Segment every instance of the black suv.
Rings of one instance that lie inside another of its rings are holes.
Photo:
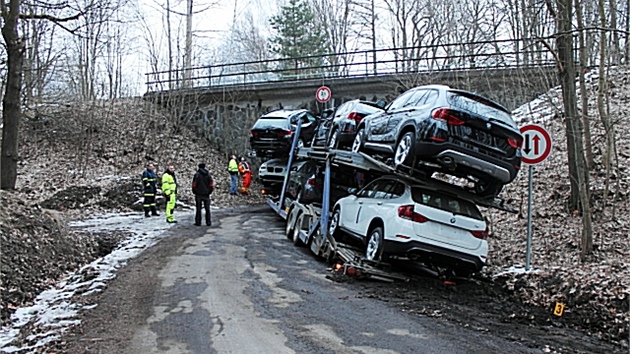
[[[385,105],[385,101],[374,102],[355,99],[344,103],[338,106],[329,116],[325,118],[319,126],[313,141],[313,145],[326,145],[332,148],[350,148],[354,140],[356,133],[356,129],[363,118],[371,114],[382,112]]]
[[[314,114],[307,110],[279,110],[268,113],[259,118],[250,131],[250,146],[255,151],[257,156],[264,157],[280,157],[287,156],[293,140],[295,131],[299,121],[302,122],[300,134],[298,142],[298,147],[304,146],[306,142],[311,142],[315,131],[318,125],[318,120]]]
[[[369,116],[360,123],[352,148],[355,152],[364,151],[393,157],[393,164],[416,168],[421,162],[425,170],[432,172],[444,172],[454,176],[467,178],[475,183],[475,190],[480,197],[493,197],[499,194],[504,185],[513,181],[520,169],[522,137],[508,110],[497,103],[473,93],[455,89],[442,85],[428,85],[408,90],[392,101],[383,113]]]

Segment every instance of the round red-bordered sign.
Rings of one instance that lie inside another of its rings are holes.
[[[330,88],[326,86],[320,86],[316,91],[316,98],[318,102],[323,103],[329,101],[332,96],[332,93]]]
[[[522,162],[526,164],[534,165],[542,162],[549,156],[552,149],[552,140],[547,130],[541,126],[534,124],[529,124],[520,128],[520,131],[523,136],[523,144],[521,149],[522,153]]]

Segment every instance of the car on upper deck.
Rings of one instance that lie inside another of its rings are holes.
[[[441,172],[473,181],[475,191],[480,197],[493,198],[499,194],[504,185],[513,181],[521,167],[521,147],[523,139],[508,109],[493,101],[471,92],[454,89],[444,85],[427,85],[408,90],[391,102],[382,113],[370,115],[360,122],[351,151],[359,151],[391,158],[395,166],[405,166],[428,173]]]
[[[299,122],[301,122],[300,134],[298,138],[298,147],[305,146],[311,142],[316,129],[319,124],[319,120],[317,116],[308,110],[302,109],[297,110],[279,110],[268,113],[260,117],[253,126],[250,131],[249,137],[251,149],[256,152],[256,156],[274,158],[287,157]]]
[[[328,146],[335,149],[350,149],[354,140],[356,133],[356,129],[362,119],[371,114],[382,112],[385,105],[384,101],[375,102],[356,99],[345,102],[337,107],[322,121],[317,130],[314,137],[313,146]]]

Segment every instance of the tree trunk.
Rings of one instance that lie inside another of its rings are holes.
[[[610,53],[607,49],[607,39],[606,30],[607,22],[605,16],[600,16],[600,24],[602,29],[600,32],[600,53],[599,76],[598,84],[597,105],[599,114],[605,130],[606,138],[606,149],[604,152],[602,161],[604,165],[606,173],[606,178],[603,201],[605,208],[610,188],[610,181],[612,162],[615,146],[614,127],[611,121],[606,108],[607,94],[607,74],[606,69],[607,59]],[[599,0],[598,3],[600,13],[604,13],[605,7],[604,0]]]
[[[22,116],[21,107],[22,69],[23,64],[24,44],[18,34],[18,23],[20,4],[21,0],[12,0],[7,11],[5,2],[2,3],[3,7],[2,11],[4,19],[4,25],[2,28],[2,35],[6,43],[7,59],[7,78],[6,87],[3,99],[3,126],[2,149],[1,163],[2,167],[0,179],[0,188],[5,189],[14,189],[16,184],[19,140],[18,134],[20,121]]]
[[[581,116],[584,133],[584,142],[586,165],[589,171],[594,168],[594,161],[590,125],[588,114],[588,94],[586,88],[585,74],[587,58],[587,55],[585,47],[585,39],[583,18],[581,4],[580,0],[575,0],[576,11],[579,41],[579,76],[581,105]]]
[[[580,210],[582,214],[583,227],[582,231],[581,254],[582,261],[592,250],[592,224],[590,206],[590,188],[584,155],[582,135],[581,122],[577,115],[577,106],[575,80],[576,74],[574,60],[572,32],[572,0],[557,0],[557,30],[558,34],[557,41],[559,64],[559,76],[561,84],[565,113],[565,117],[571,190],[570,206],[572,210]]]

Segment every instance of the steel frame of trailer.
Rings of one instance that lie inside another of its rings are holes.
[[[456,195],[481,206],[498,209],[514,213],[519,212],[499,197],[491,200],[481,198],[461,187],[427,177],[417,177],[412,174],[422,175],[422,171],[406,167],[401,169],[390,166],[366,154],[340,150],[334,150],[327,147],[317,148],[298,148],[297,143],[301,128],[301,122],[299,122],[295,131],[287,165],[287,172],[285,176],[281,193],[277,200],[269,198],[267,203],[279,216],[287,221],[287,236],[291,236],[289,231],[297,237],[293,242],[305,244],[316,255],[329,261],[338,260],[344,262],[344,274],[350,269],[359,270],[362,276],[385,280],[398,280],[409,281],[408,277],[379,269],[387,263],[367,261],[349,246],[339,243],[329,234],[328,226],[330,214],[330,190],[331,186],[330,173],[332,164],[349,167],[359,170],[384,175],[391,175],[406,179],[413,183],[429,189]],[[297,158],[315,160],[325,164],[323,189],[321,207],[301,203],[297,200],[286,206],[286,190],[293,163]],[[302,214],[302,224],[297,225]],[[307,221],[307,228],[303,225]],[[299,227],[298,231],[294,230]]]

